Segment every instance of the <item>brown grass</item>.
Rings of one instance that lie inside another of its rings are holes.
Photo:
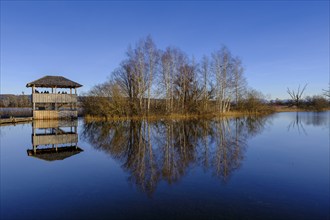
[[[275,107],[274,108],[275,112],[301,112],[314,111],[316,111],[312,109],[298,108],[294,106],[295,107],[285,106],[277,106]],[[323,111],[329,111],[330,109],[330,107],[323,109]]]
[[[0,118],[4,118],[19,117],[32,117],[32,109],[30,108],[0,108]]]

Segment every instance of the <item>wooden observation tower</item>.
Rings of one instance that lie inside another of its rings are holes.
[[[81,87],[82,85],[66,78],[61,76],[46,76],[39,79],[29,83],[25,86],[32,88],[32,101],[33,119],[48,119],[71,118],[77,118],[78,115],[77,110],[77,88]]]

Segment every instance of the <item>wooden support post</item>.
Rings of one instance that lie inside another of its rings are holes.
[[[74,109],[73,108],[72,102],[71,101],[72,97],[70,97],[70,102],[69,106],[70,104],[70,110]],[[72,88],[70,88],[70,96],[72,95]]]
[[[55,102],[54,107],[56,111],[57,109],[57,102],[55,98]],[[57,89],[55,86],[55,94],[57,90]]]
[[[32,86],[32,102],[33,104],[32,109],[34,114],[35,108],[35,99],[34,101],[33,96],[35,92],[35,86]]]

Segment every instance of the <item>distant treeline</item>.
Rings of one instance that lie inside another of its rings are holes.
[[[316,111],[320,111],[324,110],[329,109],[330,105],[329,98],[325,98],[328,96],[322,95],[315,95],[313,96],[307,96],[301,100],[300,100],[298,106],[297,103],[293,100],[279,100],[281,99],[271,100],[269,103],[270,106],[282,106],[297,107],[301,109],[308,110]]]
[[[5,94],[1,94],[0,97],[0,107],[6,107],[4,108],[11,107],[31,107],[32,105],[31,99],[31,95],[19,95]]]
[[[269,109],[264,103],[264,96],[255,90],[248,88],[244,75],[244,70],[241,59],[237,56],[233,56],[227,47],[223,47],[198,61],[192,57],[188,57],[183,51],[175,47],[168,47],[164,50],[158,49],[151,37],[149,36],[141,40],[133,47],[129,47],[126,53],[126,58],[122,61],[117,69],[113,71],[108,80],[101,84],[94,86],[85,96],[82,103],[85,113],[89,115],[106,117],[113,116],[124,116],[158,114],[194,114],[217,113],[224,113],[234,109],[242,111],[255,112],[261,112]],[[158,102],[155,100],[162,100]]]

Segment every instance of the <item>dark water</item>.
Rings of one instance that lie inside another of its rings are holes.
[[[246,117],[208,121],[200,120],[181,121],[177,120],[152,122],[134,121],[103,123],[99,122],[86,124],[81,119],[77,122],[39,123],[0,127],[1,131],[1,219],[329,219],[329,112],[321,113],[280,113],[267,117]]]

